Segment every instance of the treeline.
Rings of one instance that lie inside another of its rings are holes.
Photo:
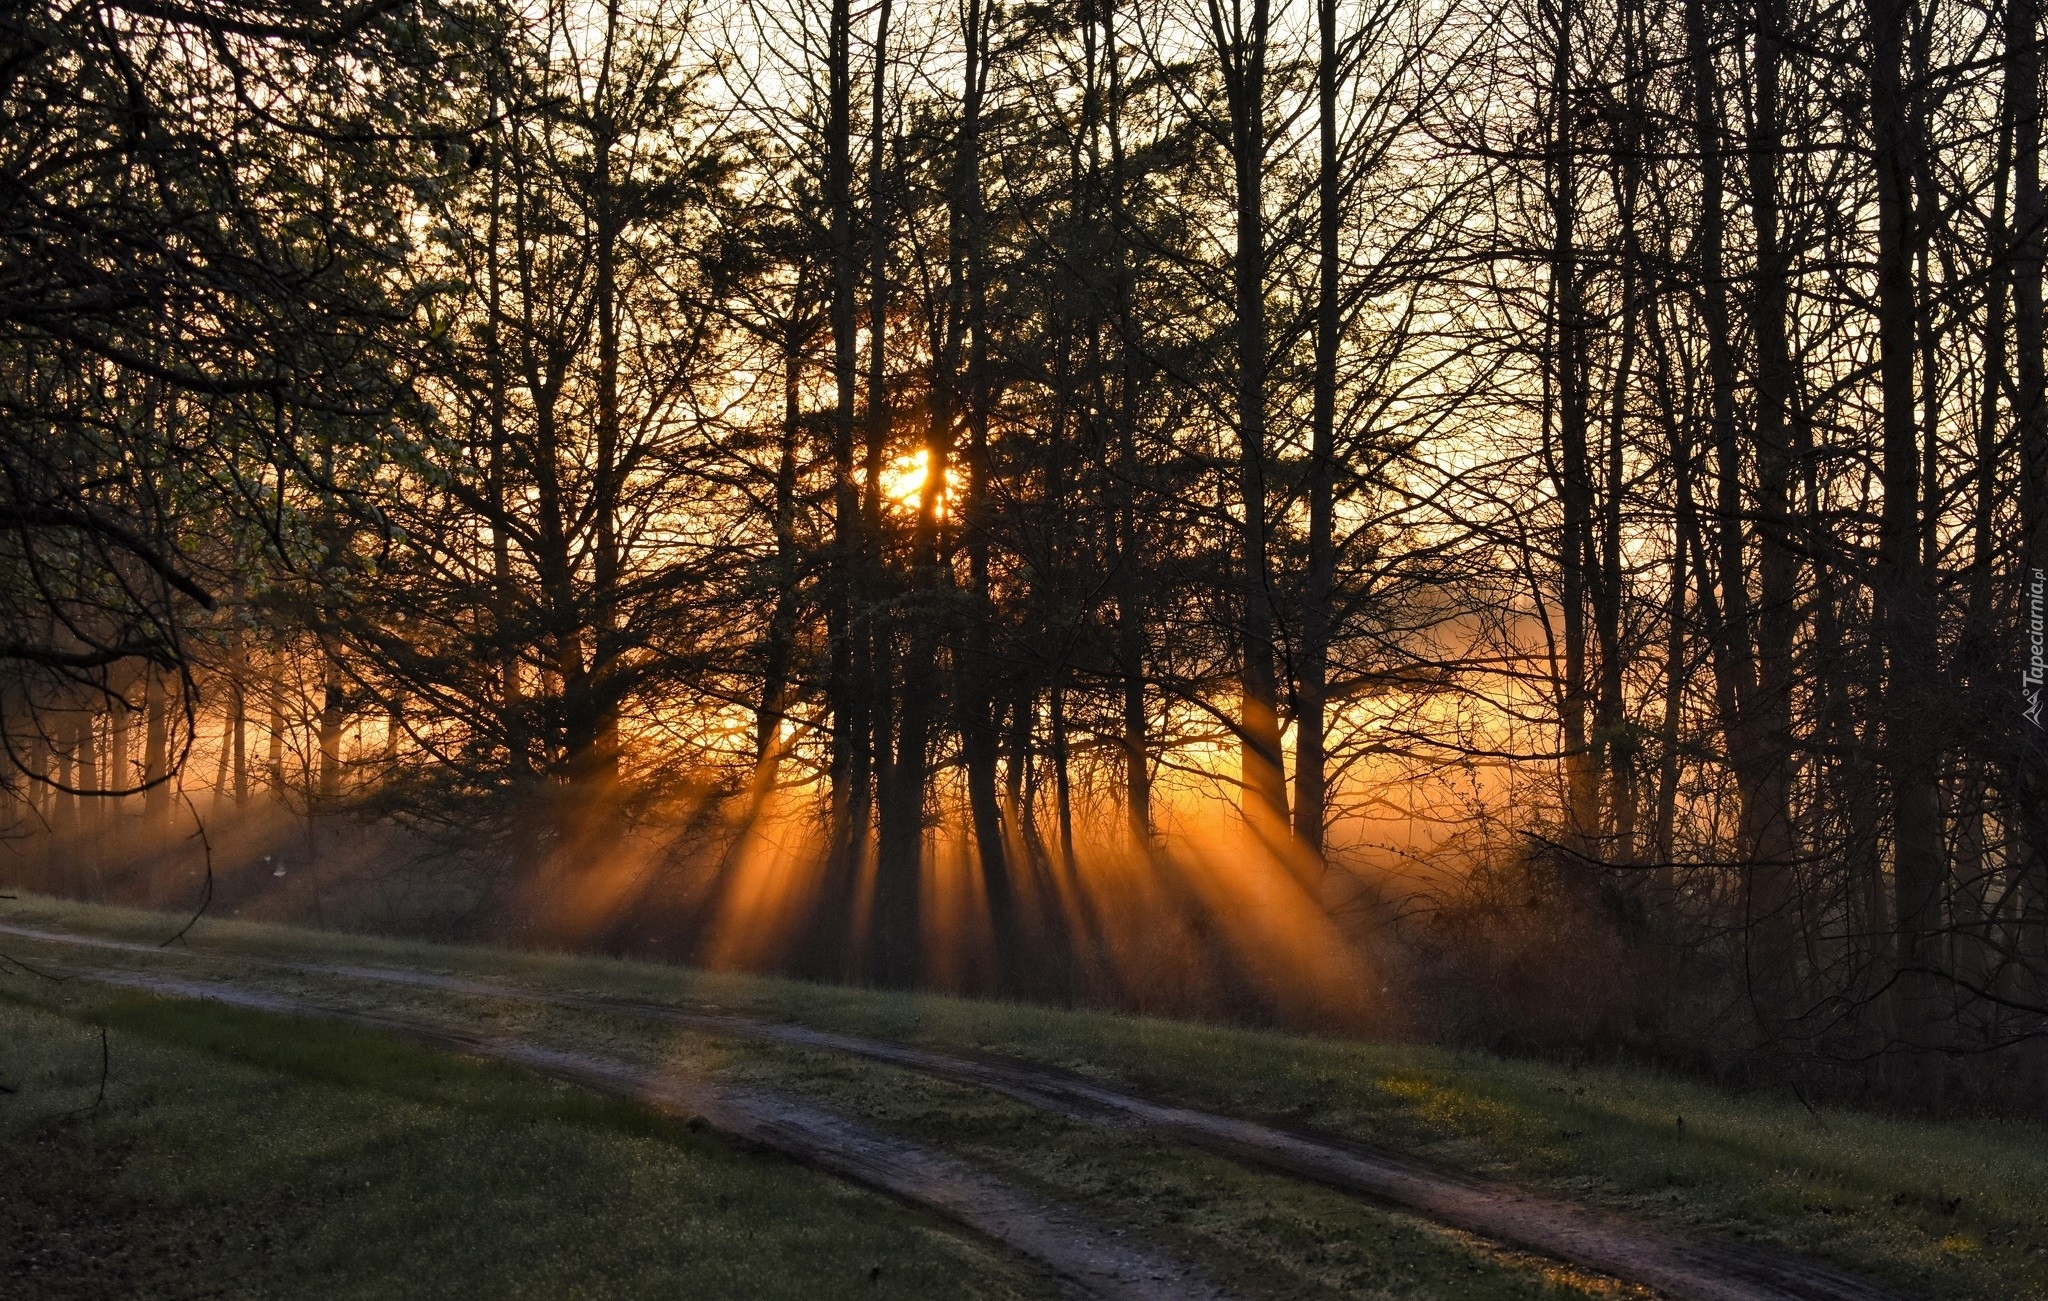
[[[1116,0],[765,3],[201,2],[15,7],[0,23],[0,643],[16,823],[32,846],[133,812],[165,825],[174,787],[448,831],[514,870],[578,858],[631,824],[735,835],[792,791],[810,804],[820,867],[804,966],[897,984],[919,980],[921,894],[945,828],[970,847],[1002,985],[1063,959],[1036,880],[1088,876],[1091,853],[1166,865],[1225,804],[1306,896],[1366,904],[1360,937],[1438,1033],[1804,1069],[1914,1097],[2048,1098],[2048,753],[2039,705],[2048,431],[2044,386],[2041,18],[2036,0],[1508,0]]]

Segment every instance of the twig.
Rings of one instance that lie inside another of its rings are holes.
[[[89,1105],[57,1113],[58,1117],[92,1113],[96,1111],[103,1105],[110,1076],[110,1056],[108,1032],[105,1023],[98,1026],[100,1033],[101,1059],[99,1082],[94,1101]]]
[[[0,953],[0,964],[16,967],[29,974],[57,983],[64,983],[69,977],[52,974],[41,970],[9,954]]]
[[[1805,1097],[1797,1081],[1793,1080],[1791,1084],[1791,1090],[1795,1097],[1808,1112],[1825,1127],[1825,1121],[1811,1103]]]
[[[194,819],[196,829],[194,835],[201,841],[204,857],[205,875],[203,896],[195,912],[178,931],[160,944],[160,949],[181,941],[210,906],[214,890],[214,870],[210,841],[203,822],[189,794],[181,793]]]

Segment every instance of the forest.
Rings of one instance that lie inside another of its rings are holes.
[[[21,0],[0,14],[0,884],[79,900],[663,957],[702,966],[1634,1062],[1911,1109],[2048,1107],[2048,349],[2041,0]]]

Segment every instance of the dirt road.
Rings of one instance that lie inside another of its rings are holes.
[[[1021,1061],[948,1053],[782,1023],[643,1002],[529,988],[400,968],[285,962],[209,951],[204,956],[316,975],[640,1017],[715,1036],[750,1039],[856,1056],[990,1091],[1071,1118],[1143,1129],[1268,1169],[1399,1206],[1495,1242],[1539,1253],[1686,1301],[1900,1301],[1896,1293],[1822,1263],[1736,1244],[1678,1236],[1558,1199],[1436,1168],[1326,1135],[1291,1130],[1156,1100]],[[847,1165],[841,1172],[945,1211],[1069,1276],[1097,1267],[1091,1246],[1066,1267],[1055,1263],[1038,1227],[1011,1229],[1012,1237],[985,1227],[1014,1212],[995,1195],[964,1197],[961,1210],[910,1190],[923,1181],[935,1189],[962,1187],[971,1173],[954,1161],[943,1175],[935,1164],[896,1188]],[[1174,1283],[1170,1267],[1152,1258],[1124,1260],[1112,1250],[1099,1267],[1144,1282],[1172,1283],[1164,1293],[1128,1292],[1113,1295],[1205,1296],[1190,1278]],[[165,958],[164,950],[124,942],[0,925],[1,935]],[[775,1128],[766,1116],[748,1121],[733,1111],[731,1132]],[[1018,1209],[1021,1225],[1035,1225],[1053,1212]],[[791,1152],[808,1131],[783,1121]],[[136,984],[135,973],[101,972],[94,977]],[[545,1051],[507,1044],[495,1056]],[[822,1154],[806,1158],[840,1169]],[[828,1150],[822,1128],[814,1146]],[[927,1152],[925,1161],[952,1161]]]

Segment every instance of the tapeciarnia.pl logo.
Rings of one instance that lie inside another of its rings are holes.
[[[2043,679],[2048,676],[2048,635],[2044,635],[2044,601],[2048,601],[2048,572],[2036,567],[2031,571],[2028,598],[2029,611],[2027,627],[2029,646],[2029,660],[2023,675],[2023,691],[2026,701],[2025,717],[2038,729],[2048,727],[2043,718]]]

